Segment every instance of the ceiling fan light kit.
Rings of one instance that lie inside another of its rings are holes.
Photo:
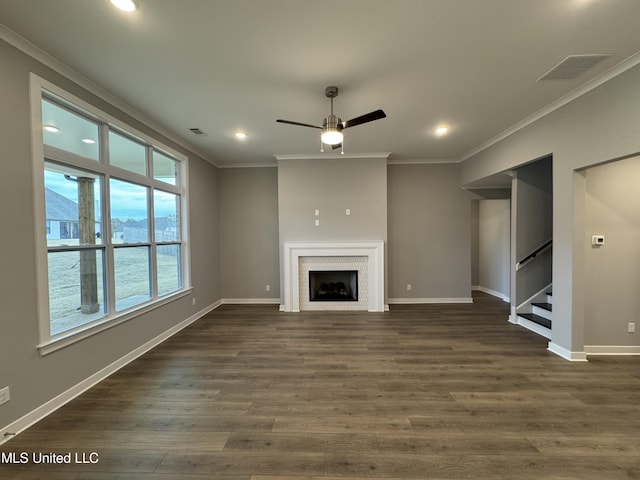
[[[335,145],[341,143],[343,139],[343,135],[341,131],[341,119],[331,113],[325,120],[323,124],[323,131],[321,135],[322,143],[330,145]]]
[[[329,86],[325,88],[325,96],[329,98],[331,102],[331,106],[330,115],[324,119],[322,126],[314,125],[298,122],[280,119],[276,120],[277,122],[300,126],[322,129],[321,140],[321,151],[323,151],[323,144],[331,145],[333,149],[342,148],[344,136],[342,132],[343,129],[387,117],[383,110],[377,110],[344,122],[333,113],[333,100],[338,94],[338,86]],[[343,148],[342,153],[345,153]]]

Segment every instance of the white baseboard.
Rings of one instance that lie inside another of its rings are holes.
[[[493,296],[499,298],[508,303],[510,302],[510,297],[506,294],[486,288],[486,287],[479,286],[475,286],[471,288],[474,290],[480,291],[482,292]]]
[[[573,352],[566,349],[552,342],[548,342],[548,350],[557,355],[567,360],[577,362],[584,362],[588,361],[585,352]]]
[[[222,301],[217,301],[179,323],[100,370],[94,374],[33,410],[22,417],[1,429],[0,445],[4,443],[58,409],[142,355],[188,326],[200,318],[221,305]]]
[[[473,303],[473,299],[470,297],[455,297],[451,298],[388,298],[388,304],[445,304],[468,303]]]
[[[225,298],[221,300],[221,304],[273,304],[280,305],[280,298]]]
[[[640,355],[640,346],[619,346],[597,345],[585,345],[584,349],[587,355]]]

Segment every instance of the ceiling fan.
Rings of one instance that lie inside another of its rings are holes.
[[[275,121],[282,123],[319,129],[322,129],[321,140],[321,151],[323,151],[323,144],[331,145],[332,149],[343,148],[343,136],[342,130],[365,123],[387,117],[383,110],[379,109],[344,122],[333,113],[333,100],[338,94],[338,86],[329,86],[325,88],[325,96],[329,98],[331,102],[331,111],[329,116],[324,119],[322,126],[280,119]]]

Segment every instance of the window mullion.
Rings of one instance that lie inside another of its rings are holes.
[[[114,262],[113,229],[112,228],[110,202],[110,176],[106,175],[104,179],[103,197],[103,227],[104,231],[103,236],[103,241],[105,244],[105,270],[104,275],[106,283],[107,307],[107,314],[110,315],[115,311],[115,285]]]
[[[157,299],[158,297],[158,282],[157,253],[155,233],[155,213],[154,192],[154,188],[149,188],[148,191],[149,231],[149,241],[151,242],[150,255],[150,280],[152,291],[152,298]],[[151,154],[150,156],[151,149],[147,148],[147,158],[151,161]]]

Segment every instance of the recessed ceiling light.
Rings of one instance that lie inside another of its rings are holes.
[[[56,133],[60,131],[59,128],[53,125],[44,125],[44,130],[45,130],[52,133]]]
[[[243,140],[247,138],[247,136],[246,132],[240,131],[239,131],[235,133],[235,137],[238,139]]]
[[[132,12],[138,9],[137,4],[135,0],[110,0],[113,5],[122,10],[128,12]]]
[[[447,126],[439,126],[441,127],[437,127],[434,132],[437,136],[442,136],[447,134],[449,130],[449,127]]]
[[[81,140],[83,143],[90,144],[94,144],[97,142],[93,139],[89,138],[84,138]]]

